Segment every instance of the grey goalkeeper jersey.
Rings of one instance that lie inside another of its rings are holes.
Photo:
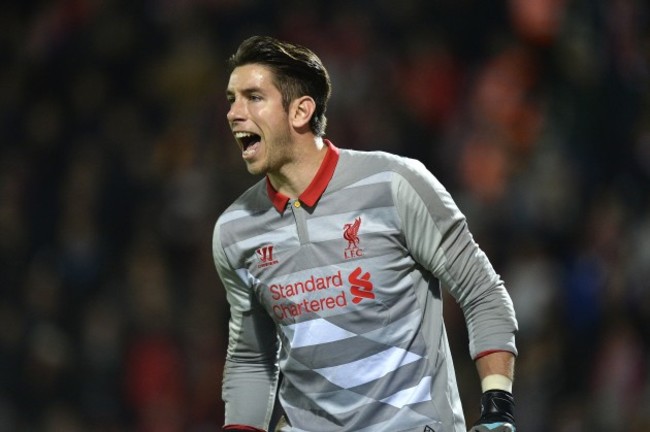
[[[246,425],[268,431],[277,397],[292,431],[459,432],[466,430],[443,319],[440,281],[461,306],[468,326],[470,355],[475,358],[492,351],[516,352],[514,337],[517,326],[512,304],[504,284],[470,234],[465,219],[445,189],[420,162],[386,153],[339,149],[327,142],[328,152],[316,177],[299,199],[291,200],[275,191],[267,180],[259,181],[231,205],[218,219],[214,233],[213,249],[216,266],[226,289],[231,312],[229,339],[223,385],[227,425]]]

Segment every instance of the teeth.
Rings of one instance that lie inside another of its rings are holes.
[[[249,137],[253,137],[255,134],[248,132],[235,132],[234,136],[238,139],[246,138]]]

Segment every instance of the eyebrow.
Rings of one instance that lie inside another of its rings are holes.
[[[249,87],[242,90],[239,92],[247,96],[255,92],[264,93],[264,92],[261,88],[257,86],[252,86],[254,87]],[[236,93],[232,90],[227,88],[226,92],[226,96],[232,96]]]

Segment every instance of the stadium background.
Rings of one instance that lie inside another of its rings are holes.
[[[0,287],[0,431],[120,431],[217,431],[223,416],[219,398],[228,308],[211,260],[211,231],[217,215],[255,179],[247,174],[225,123],[225,59],[245,36],[265,33],[305,44],[319,53],[331,72],[334,90],[329,112],[328,137],[341,147],[387,150],[421,159],[453,193],[476,237],[506,281],[520,319],[518,372],[515,386],[520,431],[650,431],[650,88],[650,10],[643,0],[510,0],[368,1],[158,0],[136,1],[61,0],[5,3],[0,18]],[[459,310],[449,303],[447,318],[468,421],[477,417],[479,385],[468,354]]]

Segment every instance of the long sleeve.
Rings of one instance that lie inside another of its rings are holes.
[[[395,176],[392,185],[393,197],[403,225],[403,230],[409,250],[415,259],[444,284],[463,310],[468,329],[470,354],[474,359],[487,352],[502,350],[517,354],[514,337],[517,326],[512,302],[499,275],[495,272],[487,257],[472,237],[464,217],[449,194],[433,175],[420,162],[412,161],[406,170]]]
[[[217,222],[213,239],[213,253],[216,267],[225,289],[230,308],[229,339],[223,381],[222,397],[225,403],[225,425],[245,425],[267,430],[272,418],[278,379],[277,355],[278,345],[274,323],[252,293],[251,283],[246,271],[233,269],[229,261],[221,241],[221,224]]]

